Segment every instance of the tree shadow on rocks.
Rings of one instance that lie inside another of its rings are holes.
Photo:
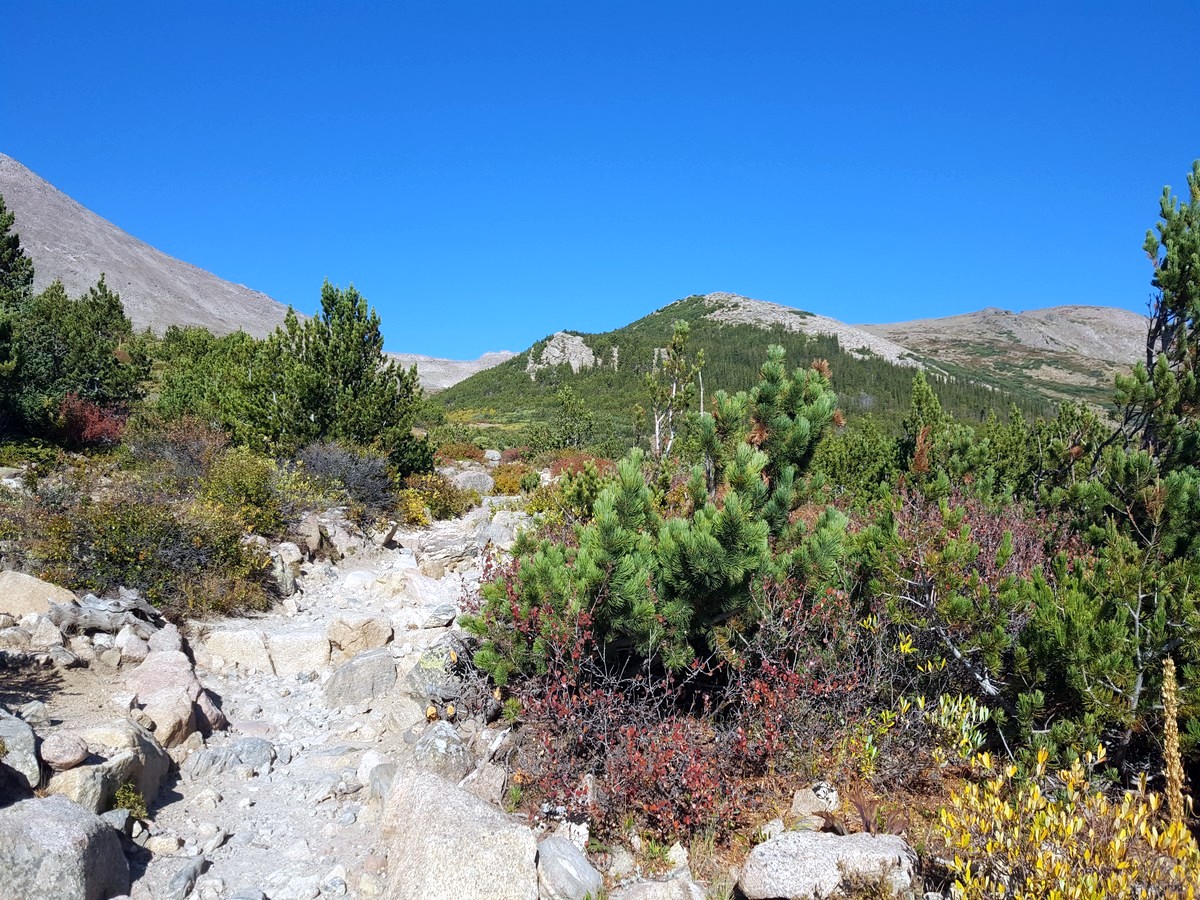
[[[44,702],[60,690],[63,680],[60,672],[55,667],[39,665],[24,655],[11,654],[0,652],[0,704],[9,709],[14,710],[27,703],[35,700]]]

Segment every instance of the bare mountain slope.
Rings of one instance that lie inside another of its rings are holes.
[[[484,354],[476,360],[456,360],[436,358],[417,354],[399,353],[388,353],[387,355],[406,368],[416,364],[421,385],[426,391],[435,392],[444,390],[476,373],[494,367],[516,355],[508,351],[496,351]]]
[[[261,338],[283,321],[286,308],[266,295],[222,279],[195,266],[166,255],[83,207],[15,160],[0,153],[0,194],[15,217],[14,230],[19,234],[25,252],[34,262],[36,273],[35,287],[40,290],[58,278],[73,296],[85,292],[104,272],[109,286],[119,293],[133,325],[161,332],[169,325],[200,325],[219,335],[240,330]]]
[[[955,316],[876,325],[860,325],[861,329],[907,347],[934,366],[992,379],[1002,384],[1031,383],[1055,398],[1074,399],[1083,396],[1101,404],[1110,399],[1113,373],[1128,370],[1136,360],[1144,358],[1147,317],[1119,308],[1091,306],[1063,306],[1017,313],[995,308]]]

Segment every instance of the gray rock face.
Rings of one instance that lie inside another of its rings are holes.
[[[325,667],[330,661],[330,643],[324,633],[317,631],[293,631],[285,633],[271,635],[268,641],[271,660],[275,673],[282,676],[288,676],[317,671]]]
[[[264,634],[260,631],[253,629],[233,629],[211,632],[203,642],[208,652],[242,668],[256,669],[260,672],[274,674],[274,670]]]
[[[390,900],[426,900],[433,897],[452,897],[456,900],[537,900],[539,893],[536,861],[537,847],[530,829],[447,781],[426,773],[397,776],[386,803],[382,823],[382,842],[388,853],[388,878],[384,894]]]
[[[891,835],[872,836],[864,833],[844,836],[818,832],[788,832],[758,845],[747,858],[737,886],[748,900],[806,900],[831,896],[840,890],[845,878],[881,879],[895,892],[913,891],[915,853],[901,838]]]
[[[287,308],[263,294],[224,280],[192,265],[166,255],[81,206],[14,159],[0,153],[0,192],[16,218],[14,227],[27,251],[37,259],[34,289],[40,291],[56,278],[62,281],[71,296],[78,296],[94,285],[102,272],[107,274],[107,283],[120,293],[125,311],[138,331],[148,327],[161,334],[168,325],[201,325],[219,336],[241,330],[261,339],[283,322]]]
[[[76,733],[100,761],[93,764],[82,765],[53,775],[47,786],[48,793],[63,796],[96,813],[106,810],[111,804],[117,790],[125,783],[132,782],[142,794],[148,804],[153,802],[170,767],[170,758],[148,730],[132,720],[120,719],[107,724],[84,729]]]
[[[271,742],[261,738],[247,737],[233,742],[225,746],[206,749],[190,755],[181,767],[181,772],[186,779],[193,780],[220,775],[242,765],[250,766],[259,776],[268,774],[276,757],[276,750]]]
[[[552,836],[540,842],[538,849],[538,872],[541,900],[582,900],[598,897],[603,887],[603,878],[576,846],[565,838]]]
[[[423,653],[405,677],[403,690],[420,702],[439,704],[452,702],[457,699],[461,691],[461,681],[453,670],[454,663],[451,649],[446,646],[437,646]]]
[[[44,900],[51,897],[66,900],[102,900],[128,893],[130,886],[129,869],[116,832],[95,814],[62,797],[49,797],[23,801],[0,811],[0,870],[3,874],[3,893],[8,900]]]
[[[450,723],[443,721],[438,721],[429,726],[419,739],[414,747],[414,762],[420,767],[449,780],[456,782],[460,780],[474,768],[475,761],[470,750],[464,743]]]
[[[359,654],[335,670],[323,687],[326,704],[333,709],[373,701],[392,689],[396,682],[396,664],[388,649],[381,648]]]
[[[6,754],[1,758],[3,763],[19,774],[25,781],[25,787],[35,789],[39,786],[41,778],[35,736],[33,730],[27,723],[0,708],[0,740],[5,744]]]

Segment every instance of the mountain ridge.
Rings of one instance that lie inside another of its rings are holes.
[[[58,278],[71,295],[81,295],[104,274],[109,287],[120,294],[127,314],[138,330],[148,327],[160,334],[169,325],[200,325],[219,335],[241,330],[261,338],[283,322],[287,307],[263,293],[223,279],[199,267],[165,254],[83,206],[16,160],[0,153],[0,194],[15,217],[14,228],[35,268],[35,289],[41,290]]]

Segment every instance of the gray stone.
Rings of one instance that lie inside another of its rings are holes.
[[[341,614],[328,623],[326,632],[329,642],[349,658],[365,651],[382,647],[390,643],[393,637],[393,629],[389,620],[375,616],[358,616]]]
[[[29,724],[0,708],[0,740],[6,748],[6,753],[0,760],[23,778],[28,789],[36,789],[41,781],[41,772],[37,752],[37,744],[35,734]]]
[[[501,460],[501,451],[494,449],[489,449],[484,451],[484,459],[487,464],[491,466],[494,466],[499,464]]]
[[[95,814],[62,797],[49,797],[23,801],[0,811],[0,870],[3,874],[3,889],[6,900],[44,900],[48,898],[100,900],[128,893],[131,887],[129,869],[116,832]]]
[[[705,892],[700,886],[693,882],[687,873],[680,873],[664,881],[644,881],[625,887],[610,894],[610,900],[705,900]]]
[[[122,808],[108,811],[101,814],[100,818],[117,832],[126,836],[131,836],[134,820],[130,810]]]
[[[396,664],[388,649],[380,648],[359,654],[335,670],[323,687],[323,693],[327,706],[333,708],[372,703],[394,688],[396,681]]]
[[[182,866],[172,878],[162,896],[164,900],[183,900],[190,894],[197,879],[204,871],[207,865],[207,859],[202,854]]]
[[[281,596],[288,597],[294,594],[297,589],[297,581],[304,555],[296,543],[284,542],[271,551],[272,567],[272,575],[279,588]]]
[[[496,763],[486,762],[462,786],[477,797],[497,806],[502,804],[504,797],[504,791],[507,779],[507,774],[504,768]]]
[[[449,626],[454,621],[458,614],[458,606],[453,603],[443,603],[429,609],[422,617],[421,626],[424,629],[437,628]]]
[[[53,647],[65,647],[65,640],[61,631],[48,617],[39,616],[30,636],[30,648],[47,650]]]
[[[454,651],[445,645],[432,648],[421,655],[405,677],[403,690],[421,702],[426,703],[443,704],[452,702],[458,698],[461,691],[461,681],[455,673]]]
[[[259,775],[268,775],[276,756],[275,747],[270,741],[255,737],[247,737],[232,742],[226,746],[209,748],[193,754],[181,765],[181,774],[190,781],[221,775],[242,766]]]
[[[56,731],[47,737],[42,743],[41,752],[42,760],[55,771],[66,771],[79,765],[87,759],[89,752],[87,745],[79,735],[63,731]]]
[[[204,641],[205,647],[210,654],[221,658],[244,669],[255,669],[260,672],[273,674],[274,670],[263,632],[255,629],[231,629],[211,632]]]
[[[148,638],[149,649],[154,652],[171,651],[182,651],[182,637],[177,626],[172,623],[167,623]]]
[[[427,728],[415,745],[413,756],[416,765],[445,778],[457,782],[475,767],[472,753],[450,723],[438,720]]]
[[[491,493],[494,488],[495,482],[491,475],[481,469],[468,469],[454,473],[450,478],[453,485],[462,490],[474,491],[483,496]]]
[[[22,627],[12,626],[0,630],[0,650],[20,651],[27,650],[30,646],[30,632]]]
[[[748,900],[800,900],[830,896],[839,891],[846,878],[880,879],[894,892],[911,892],[914,888],[915,852],[900,838],[893,835],[872,836],[864,833],[842,836],[827,833],[805,831],[784,833],[755,847],[743,866],[737,887]]]
[[[283,676],[293,676],[298,674],[317,671],[328,665],[330,658],[330,642],[324,633],[312,631],[294,631],[285,633],[271,635],[268,640],[271,661],[276,674]]]
[[[397,773],[397,766],[393,763],[383,763],[372,768],[368,777],[368,796],[370,800],[383,801],[387,796]]]
[[[541,900],[583,900],[598,897],[603,887],[603,877],[589,862],[586,856],[573,844],[564,838],[550,836],[538,845],[538,874]]]
[[[529,828],[449,782],[428,773],[398,775],[387,800],[382,821],[382,840],[390,860],[385,895],[390,900],[425,900],[432,897],[453,897],[457,900],[537,900],[539,894],[535,841]]]
[[[30,612],[42,615],[48,614],[50,602],[73,605],[76,601],[74,594],[66,589],[26,574],[13,571],[1,571],[0,576],[0,613],[5,613],[19,620]]]
[[[17,714],[27,723],[34,726],[41,726],[49,724],[50,719],[47,706],[44,702],[37,700],[32,700],[22,706]]]

